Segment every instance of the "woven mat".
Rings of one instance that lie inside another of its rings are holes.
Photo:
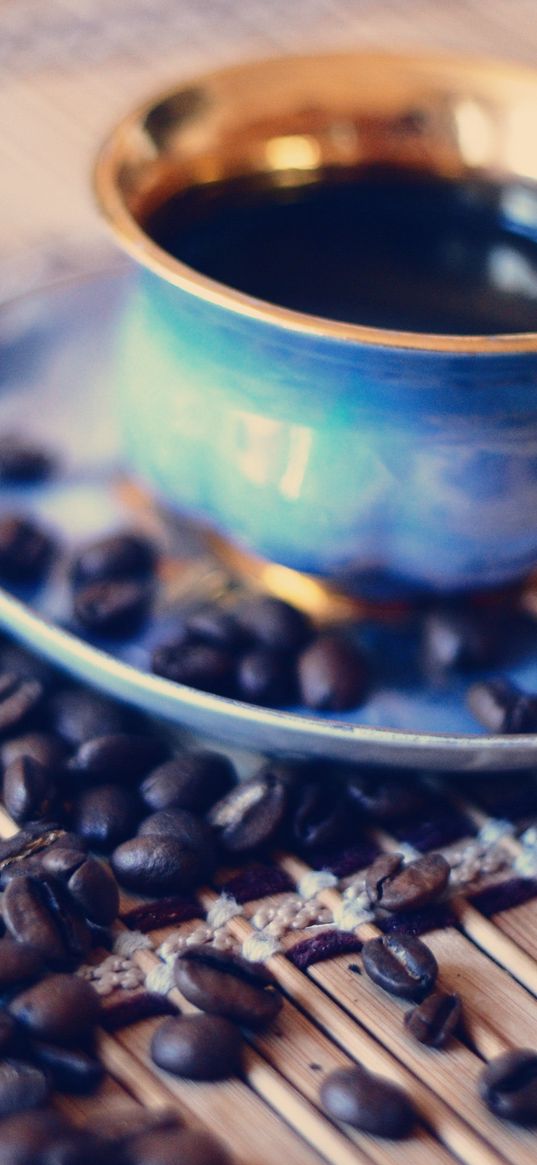
[[[124,895],[112,951],[101,951],[82,971],[102,996],[103,1017],[98,1049],[109,1074],[97,1095],[86,1099],[57,1096],[58,1106],[77,1122],[91,1121],[119,1099],[148,1106],[174,1105],[189,1125],[202,1123],[223,1138],[238,1165],[315,1165],[454,1165],[457,1161],[473,1165],[535,1165],[537,1134],[498,1122],[477,1099],[477,1080],[485,1061],[512,1047],[537,1046],[537,785],[533,776],[509,777],[509,781],[478,778],[463,787],[426,781],[421,814],[392,820],[388,831],[365,825],[346,845],[309,854],[278,853],[233,869],[220,869],[211,884],[190,897],[173,897],[153,904]],[[153,1067],[148,1050],[152,1033],[171,1005],[193,1010],[173,985],[173,959],[190,944],[201,941],[268,963],[284,993],[284,1007],[269,1031],[249,1038],[243,1077],[212,1084],[183,1081]],[[402,1018],[408,1006],[375,986],[363,972],[361,944],[382,931],[422,936],[439,963],[439,986],[462,996],[466,1034],[441,1051],[425,1048],[404,1031]],[[424,1121],[406,1141],[393,1143],[331,1123],[319,1106],[319,1084],[327,1072],[355,1061],[405,1087]],[[435,849],[444,852],[452,867],[450,897],[440,904],[382,922],[371,915],[363,894],[363,870],[379,851],[393,849],[415,856]],[[9,836],[15,828],[0,810],[0,835]]]
[[[102,994],[108,1030],[101,1033],[100,1050],[109,1073],[97,1097],[59,1101],[77,1121],[103,1111],[119,1097],[152,1106],[175,1104],[188,1122],[209,1125],[225,1139],[239,1165],[308,1165],[327,1161],[335,1165],[448,1165],[458,1160],[473,1165],[535,1165],[537,1136],[498,1123],[476,1099],[476,1081],[485,1060],[513,1046],[537,1046],[537,787],[532,777],[429,789],[428,807],[417,819],[394,821],[390,833],[370,827],[343,852],[277,856],[239,870],[219,870],[218,879],[192,900],[175,900],[164,914],[124,899],[113,958],[107,952],[87,973]],[[204,68],[262,54],[375,43],[505,55],[532,62],[537,56],[535,0],[449,0],[449,4],[416,0],[273,0],[172,2],[152,0],[4,0],[0,5],[0,165],[3,195],[0,222],[0,277],[17,270],[23,282],[36,280],[30,254],[43,244],[55,255],[80,244],[93,246],[103,238],[88,189],[91,160],[104,131],[139,96]],[[215,941],[265,956],[286,995],[277,1028],[250,1040],[244,1077],[217,1084],[192,1084],[156,1071],[147,1052],[156,1012],[165,1011],[173,954],[189,941]],[[402,1024],[405,1005],[377,989],[362,972],[360,944],[379,930],[362,908],[363,869],[377,849],[399,847],[409,854],[440,848],[451,860],[456,891],[447,906],[406,919],[413,932],[422,934],[439,961],[441,985],[463,995],[467,1037],[444,1052],[429,1051],[405,1035]],[[407,1142],[396,1144],[340,1129],[325,1117],[318,1106],[319,1079],[332,1068],[356,1060],[400,1083],[411,1093],[425,1122]],[[0,832],[6,837],[14,826],[0,814]]]

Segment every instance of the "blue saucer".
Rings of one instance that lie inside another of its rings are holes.
[[[132,280],[131,267],[118,267],[89,276],[77,276],[9,302],[0,312],[0,431],[23,431],[57,452],[61,469],[56,477],[38,486],[3,489],[0,510],[32,510],[57,537],[65,552],[42,589],[30,596],[0,591],[0,625],[65,670],[109,693],[171,721],[199,736],[244,749],[313,755],[357,762],[444,771],[503,771],[534,767],[537,760],[537,736],[493,737],[481,732],[464,705],[466,682],[452,677],[440,687],[427,686],[417,666],[417,646],[413,630],[362,625],[358,635],[377,663],[373,690],[366,706],[335,719],[298,708],[273,711],[210,695],[162,679],[148,672],[151,645],[167,636],[180,609],[214,596],[232,584],[222,565],[212,556],[200,532],[159,512],[129,479],[122,464],[115,412],[114,353],[122,310]],[[70,552],[83,541],[119,527],[136,526],[154,536],[165,552],[157,608],[149,630],[132,642],[105,644],[88,643],[69,625],[66,565]],[[537,691],[537,626],[506,662],[504,674],[527,690]]]

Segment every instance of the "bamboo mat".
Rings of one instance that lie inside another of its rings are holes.
[[[485,1060],[512,1046],[537,1046],[537,785],[532,780],[510,783],[511,803],[506,803],[505,790],[483,808],[481,790],[445,787],[435,843],[448,854],[472,852],[486,873],[449,902],[449,909],[414,921],[440,962],[440,985],[463,995],[467,1036],[442,1053],[411,1041],[401,1025],[405,1005],[377,989],[362,972],[359,942],[377,932],[371,921],[354,924],[350,891],[360,875],[360,855],[348,855],[344,875],[340,855],[319,856],[318,867],[335,873],[333,883],[307,897],[309,867],[297,855],[275,854],[264,874],[266,894],[251,900],[244,872],[219,871],[218,883],[200,892],[186,920],[140,933],[135,901],[124,896],[116,938],[139,986],[127,992],[131,1019],[148,996],[162,1010],[170,981],[165,952],[206,926],[224,883],[240,900],[238,911],[222,928],[230,944],[265,943],[269,964],[285,995],[284,1009],[275,1027],[251,1040],[244,1077],[216,1084],[192,1084],[156,1070],[147,1051],[157,1018],[142,1018],[100,1035],[100,1051],[109,1073],[97,1096],[57,1101],[79,1122],[122,1100],[155,1108],[171,1102],[191,1125],[206,1125],[225,1139],[238,1165],[352,1165],[450,1165],[529,1165],[537,1160],[537,1136],[496,1121],[476,1099],[476,1081]],[[0,0],[0,292],[6,295],[43,277],[43,260],[82,246],[90,259],[105,239],[91,200],[89,176],[97,144],[116,119],[142,95],[211,67],[268,54],[354,46],[431,47],[446,51],[499,55],[537,63],[537,25],[534,0],[241,0],[31,0]],[[357,1060],[406,1087],[423,1118],[415,1136],[396,1144],[337,1127],[319,1110],[318,1082],[328,1070]],[[401,826],[398,837],[376,832],[363,841],[387,849],[416,840],[416,822]],[[346,951],[317,962],[320,937],[330,931]],[[292,922],[274,938],[283,903]],[[116,989],[102,1004],[113,1012],[122,990]],[[0,834],[7,837],[15,828],[0,812]],[[185,1012],[190,1007],[172,987],[170,996]],[[252,873],[259,893],[260,871]]]
[[[290,1165],[351,1165],[454,1165],[533,1165],[537,1157],[537,1134],[495,1120],[477,1098],[477,1079],[485,1061],[512,1047],[537,1047],[537,780],[523,775],[501,782],[454,784],[447,779],[426,785],[430,799],[418,819],[394,821],[391,833],[365,828],[346,850],[320,853],[308,864],[296,854],[274,853],[269,859],[218,872],[213,882],[191,898],[169,900],[154,913],[154,905],[123,893],[114,949],[130,976],[129,983],[103,992],[103,1026],[99,1047],[108,1074],[98,1094],[86,1099],[61,1097],[57,1103],[79,1123],[121,1100],[152,1107],[175,1106],[188,1124],[205,1126],[223,1138],[238,1165],[280,1165],[283,1153]],[[428,1049],[408,1036],[401,1021],[407,1004],[384,993],[362,973],[360,944],[381,931],[369,917],[361,922],[355,900],[363,879],[363,868],[376,850],[397,849],[410,854],[439,848],[447,856],[460,889],[443,904],[407,917],[406,927],[423,937],[439,962],[439,986],[462,995],[465,1023],[463,1036],[443,1051]],[[173,985],[171,967],[176,953],[187,941],[217,941],[265,960],[285,994],[282,1012],[269,1031],[250,1037],[243,1077],[209,1085],[180,1080],[153,1066],[148,1051],[151,1035],[170,1002],[185,1012],[194,1010]],[[412,1096],[421,1119],[413,1136],[395,1143],[335,1125],[319,1108],[319,1082],[327,1072],[356,1061],[399,1084]],[[103,950],[85,971],[96,985],[113,956]],[[16,827],[0,810],[0,836],[10,836]]]

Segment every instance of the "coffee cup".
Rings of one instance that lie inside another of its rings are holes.
[[[537,563],[537,75],[521,66],[436,56],[354,52],[253,62],[190,81],[140,106],[119,124],[100,151],[96,172],[97,199],[119,245],[135,259],[137,268],[116,344],[121,420],[128,466],[164,503],[202,524],[229,559],[300,591],[301,582],[374,600],[497,588],[523,580]],[[326,285],[330,238],[317,258],[321,222],[353,224],[349,256],[354,284],[342,267],[346,235],[339,230],[331,289]],[[302,279],[295,279],[302,211],[321,206],[325,219],[313,218]],[[393,279],[389,243],[393,226],[399,251]],[[253,259],[249,267],[226,267],[231,255]],[[279,226],[282,213],[293,214],[299,230]],[[345,284],[344,304],[331,304],[330,295]],[[291,295],[288,271],[290,253],[295,277]],[[345,203],[357,191],[356,211]],[[258,214],[258,239],[249,229]],[[408,239],[414,247],[405,269]],[[351,283],[361,290],[354,304]]]

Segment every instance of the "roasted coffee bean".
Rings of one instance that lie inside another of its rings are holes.
[[[147,816],[141,823],[138,830],[138,836],[155,835],[173,836],[187,845],[195,847],[206,846],[210,848],[214,847],[214,833],[210,826],[203,819],[187,810],[172,808],[158,811]]]
[[[47,710],[55,731],[68,744],[75,748],[95,738],[114,736],[129,732],[132,727],[133,717],[129,710],[94,691],[83,688],[65,688],[51,694],[48,702]]]
[[[6,810],[16,822],[20,824],[30,820],[34,821],[50,818],[58,793],[57,787],[53,772],[41,763],[29,756],[21,756],[11,762],[4,772],[2,795]]]
[[[68,848],[75,849],[79,855],[85,854],[86,848],[84,840],[76,835],[64,830],[61,827],[46,823],[36,823],[40,832],[27,847],[20,852],[18,856],[0,862],[0,887],[4,888],[13,878],[24,874],[41,876],[44,869],[43,860],[45,856],[51,856],[57,848],[63,849]],[[22,834],[26,835],[29,826],[34,824],[28,822],[26,828],[18,833],[16,838],[21,838]]]
[[[30,732],[23,735],[5,741],[2,745],[0,754],[3,767],[7,769],[13,762],[27,757],[39,763],[54,772],[60,769],[65,759],[66,753],[65,745],[59,737],[51,733],[39,732]]]
[[[173,642],[156,647],[152,657],[152,672],[176,683],[184,684],[206,692],[223,695],[229,694],[233,689],[235,664],[234,657],[228,650],[208,644],[195,644]]]
[[[41,580],[50,562],[54,545],[51,538],[32,520],[18,515],[4,515],[0,520],[0,574],[6,581],[14,583],[36,583]]]
[[[17,941],[11,937],[5,936],[0,941],[0,993],[18,985],[32,982],[44,973],[45,965],[42,953],[34,947],[22,941]]]
[[[16,730],[25,723],[36,709],[42,700],[44,689],[40,681],[36,679],[21,679],[12,673],[3,673],[0,677],[0,734],[5,735]]]
[[[337,1069],[323,1080],[320,1091],[321,1104],[329,1116],[370,1134],[393,1139],[402,1139],[410,1133],[416,1121],[416,1114],[410,1099],[402,1089],[384,1077],[374,1075],[358,1064],[347,1068]]]
[[[386,935],[365,942],[362,952],[364,968],[369,977],[379,986],[390,993],[412,1001],[420,1001],[431,992],[436,980],[438,968],[435,958],[427,946],[418,938],[407,936]]]
[[[493,733],[505,734],[532,733],[537,732],[537,696],[522,692],[507,680],[498,679],[473,685],[467,695],[468,707],[478,721]]]
[[[100,1006],[99,997],[88,982],[74,975],[57,974],[49,976],[15,996],[7,1007],[11,1015],[32,1037],[66,1046],[82,1042],[91,1032],[98,1021]]]
[[[22,875],[30,875],[40,877],[41,873],[41,865],[39,855],[23,859],[25,860],[11,864],[0,872],[0,890],[4,890],[10,882]],[[4,927],[2,934],[6,931]]]
[[[119,909],[119,891],[115,880],[109,867],[77,850],[57,848],[45,854],[42,860],[42,867],[46,872],[54,875],[65,883],[72,898],[86,918],[95,925],[108,926],[116,919]]]
[[[71,875],[67,883],[67,887],[71,896],[77,904],[84,915],[92,924],[103,927],[109,926],[116,918],[119,912],[119,892],[117,884],[109,867],[90,857],[79,866]]]
[[[53,823],[40,823],[29,823],[17,833],[10,838],[0,839],[0,871],[6,869],[12,864],[19,864],[25,859],[50,847],[67,836],[63,828]]]
[[[11,1016],[6,1011],[0,1011],[0,1058],[3,1059],[11,1052],[13,1052],[16,1045],[18,1034],[17,1026]],[[2,969],[0,965],[0,974]]]
[[[432,993],[416,1007],[411,1009],[405,1014],[404,1021],[405,1030],[421,1043],[438,1048],[446,1046],[459,1023],[461,1014],[461,1004],[459,996],[455,993],[449,994],[439,990]]]
[[[421,655],[422,664],[426,672],[431,675],[452,669],[465,670],[488,667],[496,662],[501,644],[502,636],[502,625],[500,620],[464,609],[453,607],[447,607],[432,611],[425,617],[422,630]]]
[[[75,839],[72,835],[45,824],[44,829],[50,837],[56,837],[57,841],[54,841],[47,845],[39,846],[37,839],[33,851],[30,847],[26,853],[22,853],[18,856],[0,863],[0,888],[5,889],[9,882],[24,875],[40,878],[44,872],[43,859],[45,854],[53,853],[57,844],[62,847],[73,846],[81,856],[84,852],[82,839]]]
[[[154,894],[177,893],[192,889],[205,876],[204,871],[205,854],[184,844],[172,836],[150,834],[131,839],[121,844],[113,853],[110,860],[114,872],[120,884],[138,893],[150,895]]]
[[[104,1074],[103,1066],[95,1057],[78,1048],[70,1048],[43,1041],[32,1040],[32,1057],[40,1067],[48,1073],[55,1089],[72,1094],[86,1094],[93,1091],[100,1083]]]
[[[201,642],[233,652],[239,650],[246,641],[245,633],[232,613],[224,610],[216,604],[209,604],[189,614],[185,620],[184,628],[185,634],[185,640]]]
[[[152,595],[151,587],[144,581],[125,579],[119,579],[90,583],[76,592],[73,602],[73,610],[75,618],[84,629],[97,635],[125,636],[134,634],[147,616]]]
[[[43,1071],[37,1067],[23,1061],[11,1059],[0,1061],[0,1117],[39,1107],[47,1100],[49,1093],[49,1083]]]
[[[28,439],[12,434],[1,434],[0,439],[0,484],[26,484],[40,482],[50,476],[54,466],[53,458],[46,450]]]
[[[401,871],[404,863],[403,855],[399,853],[384,853],[379,855],[367,870],[364,885],[370,904],[376,906],[381,901],[384,887],[386,883]]]
[[[4,890],[11,881],[23,875],[30,875],[40,877],[42,871],[40,855],[38,854],[12,864],[0,872],[0,889]]]
[[[147,817],[141,824],[138,831],[138,837],[154,836],[163,837],[171,837],[192,854],[192,860],[196,859],[199,869],[194,881],[199,882],[209,877],[216,865],[217,851],[214,832],[206,822],[185,810],[171,809],[160,811]]]
[[[148,809],[155,812],[163,809],[174,808],[186,809],[195,812],[205,812],[231,789],[236,782],[235,770],[228,758],[219,753],[207,750],[198,752],[184,753],[161,765],[146,777],[139,788],[141,796]]]
[[[155,737],[128,733],[115,734],[98,736],[83,743],[68,763],[69,772],[77,774],[91,782],[123,781],[133,783],[145,775],[149,769],[163,759],[165,749],[161,741]]]
[[[77,584],[86,584],[117,579],[126,579],[150,576],[154,570],[156,562],[156,552],[152,543],[141,535],[129,531],[108,536],[87,544],[77,553],[72,566],[72,579]]]
[[[317,637],[303,652],[298,658],[297,669],[300,693],[302,701],[307,707],[318,710],[341,711],[358,707],[363,703],[369,684],[368,667],[362,652],[351,643],[338,635],[326,633]]]
[[[84,839],[72,831],[68,830],[58,830],[58,837],[44,848],[43,853],[51,853],[60,848],[63,849],[67,848],[73,850],[73,849],[85,854],[88,850],[88,846]]]
[[[87,923],[79,913],[67,890],[58,880],[51,877],[39,878],[28,874],[12,879],[5,890],[2,904],[4,920],[8,930],[16,939],[34,946],[52,966],[64,967],[78,962],[88,953],[91,946],[91,936]]]
[[[414,775],[403,771],[395,777],[387,776],[377,769],[355,770],[346,780],[346,792],[351,802],[361,813],[382,823],[419,811],[425,799],[425,794],[417,783]]]
[[[66,1123],[57,1112],[50,1109],[42,1110],[37,1110],[20,1113],[4,1118],[0,1127],[0,1140],[1,1144],[0,1157],[1,1165],[43,1165],[46,1160],[47,1151],[66,1130]]]
[[[76,830],[87,842],[91,847],[104,852],[109,852],[122,842],[134,834],[141,815],[141,808],[136,795],[130,788],[116,784],[107,783],[86,789],[77,797],[73,807],[73,823]]]
[[[128,1147],[128,1165],[182,1165],[231,1165],[229,1156],[223,1145],[209,1134],[203,1131],[183,1128],[176,1130],[166,1130],[144,1134],[130,1140]]]
[[[306,780],[295,790],[293,799],[294,803],[291,814],[290,833],[292,842],[302,849],[318,848],[338,843],[346,839],[353,825],[352,816],[338,783],[328,780],[324,778]]]
[[[526,1126],[537,1126],[537,1052],[530,1049],[516,1049],[504,1053],[488,1063],[481,1073],[479,1081],[479,1094],[486,1105],[495,1116]]]
[[[266,706],[281,707],[292,702],[296,697],[296,690],[294,671],[285,656],[274,650],[262,647],[246,652],[238,661],[236,674],[237,692],[238,698],[248,702]]]
[[[303,647],[312,637],[312,625],[307,616],[283,600],[270,597],[255,597],[242,603],[236,613],[236,617],[239,624],[253,641],[271,650],[287,653],[292,653]]]
[[[288,788],[268,765],[256,775],[240,783],[211,808],[207,820],[217,830],[218,839],[225,850],[231,853],[242,853],[257,849],[273,841],[284,819],[288,803]]]
[[[223,1079],[240,1071],[243,1041],[238,1027],[225,1017],[217,1015],[196,1014],[166,1019],[155,1031],[151,1044],[151,1057],[158,1066],[176,1075],[199,1080],[212,1080]]]
[[[173,837],[187,848],[191,849],[199,855],[200,867],[200,873],[206,877],[216,864],[216,848],[214,831],[205,821],[186,810],[176,809],[165,809],[148,816],[141,824],[138,831],[138,836],[156,835]]]
[[[401,912],[409,910],[419,909],[440,897],[446,888],[450,873],[450,867],[443,855],[433,852],[404,865],[402,854],[381,854],[367,871],[365,882],[366,891],[371,905],[392,912]]]
[[[174,965],[174,976],[176,984],[187,999],[201,1010],[216,1015],[223,1016],[252,1028],[262,1026],[272,1021],[281,1008],[281,997],[274,989],[274,979],[264,966],[252,963],[240,957],[205,946],[192,946],[179,956]]]

